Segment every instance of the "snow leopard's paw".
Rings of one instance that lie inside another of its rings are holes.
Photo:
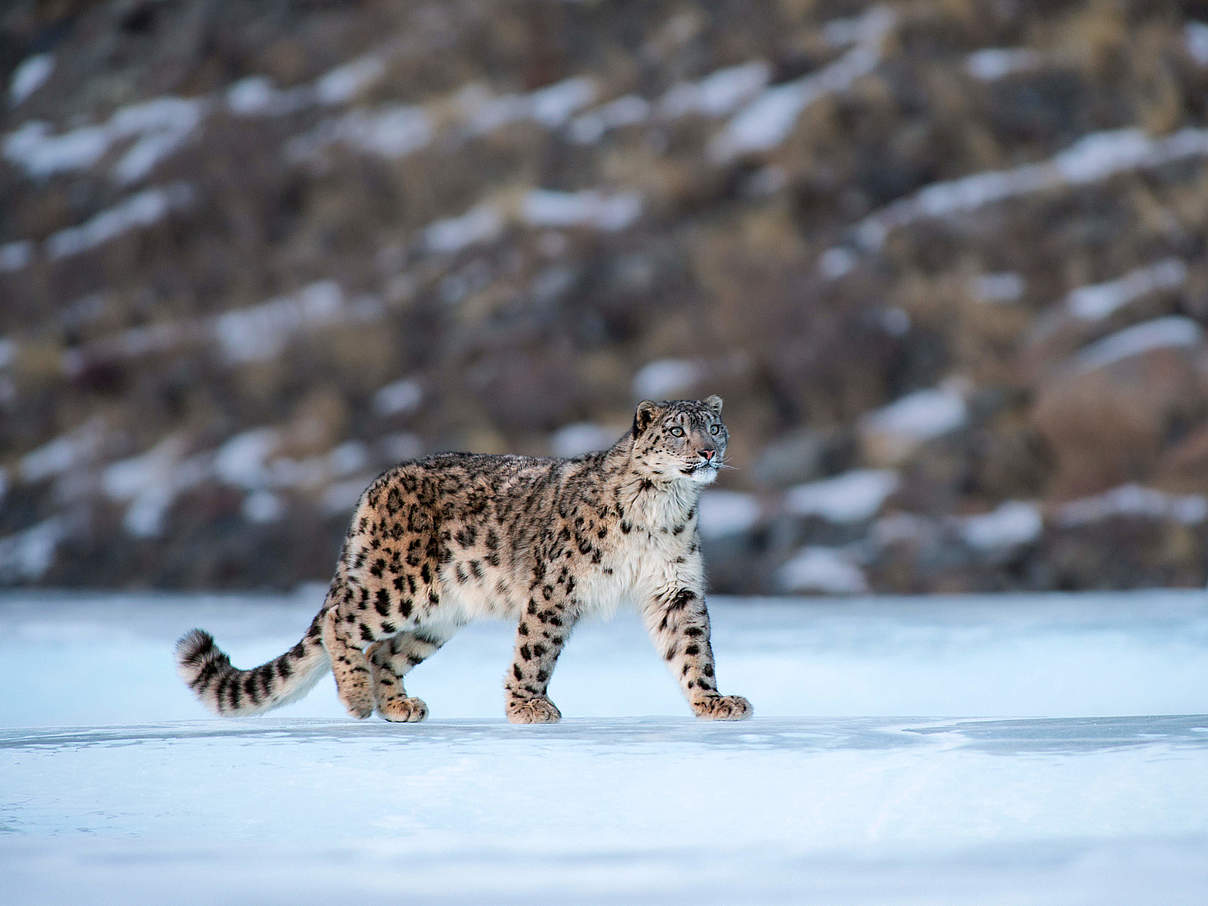
[[[725,696],[717,695],[713,695],[692,702],[692,707],[697,717],[704,719],[719,720],[741,720],[749,718],[753,714],[753,709],[749,701],[742,696],[730,695]]]
[[[393,722],[416,722],[424,720],[428,714],[428,709],[426,703],[418,697],[401,697],[379,703],[378,712],[383,719]]]
[[[545,696],[530,698],[510,698],[507,704],[507,717],[510,722],[520,724],[543,723],[553,723],[561,720],[561,714],[558,708]]]

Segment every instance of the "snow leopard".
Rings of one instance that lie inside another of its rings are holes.
[[[712,649],[699,525],[701,492],[724,468],[729,434],[721,417],[723,399],[713,395],[703,400],[643,401],[636,406],[631,429],[608,449],[570,458],[444,452],[394,466],[375,479],[359,498],[325,600],[304,637],[286,653],[252,670],[236,669],[208,632],[196,628],[179,639],[175,652],[180,675],[205,706],[220,716],[244,716],[267,711],[304,696],[330,667],[342,705],[357,719],[376,713],[387,721],[410,722],[426,718],[428,705],[406,691],[403,678],[473,619],[493,617],[516,621],[513,659],[504,679],[505,714],[512,723],[556,723],[562,714],[546,692],[557,660],[578,619],[592,614],[609,616],[623,603],[635,604],[658,652],[674,674],[691,710],[701,719],[740,720],[753,714],[747,698],[719,693]]]

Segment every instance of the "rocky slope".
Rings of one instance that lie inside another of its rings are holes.
[[[17,0],[0,13],[0,535],[0,583],[204,586],[286,585],[326,577],[359,487],[394,460],[437,449],[572,453],[608,442],[624,429],[637,398],[724,394],[735,466],[702,509],[715,589],[749,593],[1202,586],[1208,571],[1208,259],[1208,4],[1148,2],[857,2],[293,3],[282,0]]]

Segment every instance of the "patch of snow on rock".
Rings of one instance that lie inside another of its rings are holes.
[[[97,214],[79,226],[67,228],[51,235],[46,241],[46,251],[50,258],[57,259],[81,253],[108,242],[129,231],[153,225],[173,211],[190,205],[194,199],[193,189],[187,184],[178,182],[162,187],[148,188]]]
[[[994,303],[1003,303],[1016,302],[1022,297],[1026,287],[1026,282],[1019,274],[1012,272],[1000,272],[979,275],[974,282],[974,293],[979,300]]]
[[[987,48],[970,53],[965,59],[965,69],[973,77],[982,81],[993,81],[1020,72],[1029,71],[1038,68],[1042,59],[1039,54],[1029,48]]]
[[[113,463],[103,469],[100,475],[102,491],[112,499],[129,502],[123,521],[124,526],[131,535],[142,538],[159,536],[163,531],[164,516],[172,503],[181,492],[199,483],[206,477],[207,471],[198,458],[180,461],[183,445],[178,437],[169,437],[145,453]]]
[[[735,491],[708,490],[702,494],[699,505],[699,525],[702,536],[709,538],[721,538],[746,533],[758,523],[761,513],[761,507],[758,500],[752,495]]]
[[[786,492],[784,501],[787,511],[804,516],[818,516],[834,523],[860,522],[873,517],[899,485],[898,473],[888,470],[867,469],[850,471],[830,478],[795,486]]]
[[[66,535],[66,527],[61,517],[52,517],[23,531],[0,539],[0,582],[9,582],[38,579],[45,574],[53,562],[56,549]]]
[[[229,311],[214,318],[210,329],[224,356],[229,362],[238,363],[267,359],[280,352],[293,334],[303,329],[339,321],[343,315],[344,297],[339,285],[331,281],[318,281],[307,286],[294,294],[270,300],[255,306]]]
[[[645,122],[650,115],[651,105],[647,100],[637,95],[629,94],[590,110],[574,118],[569,125],[570,139],[581,144],[591,144],[598,140],[608,131]]]
[[[877,6],[866,15],[866,25],[857,44],[832,63],[804,77],[766,89],[735,114],[722,131],[709,145],[709,155],[716,161],[724,162],[746,153],[767,151],[781,144],[789,135],[802,111],[821,97],[845,90],[860,77],[873,71],[881,59],[881,41],[894,22],[893,13]]]
[[[314,86],[315,96],[319,103],[326,105],[337,105],[349,102],[383,75],[385,71],[384,61],[377,55],[370,55],[336,67],[317,79]]]
[[[550,448],[553,455],[557,457],[568,458],[611,447],[619,435],[615,432],[596,424],[587,422],[579,422],[566,425],[554,431],[550,437]]]
[[[766,61],[758,60],[718,70],[696,82],[680,82],[672,86],[660,100],[658,104],[659,111],[664,117],[675,118],[691,114],[714,117],[726,115],[764,88],[770,79],[772,71],[771,67]]]
[[[4,157],[34,178],[45,178],[60,173],[87,169],[97,163],[116,143],[132,139],[136,142],[117,162],[111,173],[119,183],[127,184],[144,178],[154,166],[178,148],[194,134],[209,107],[209,100],[201,98],[160,97],[116,110],[104,124],[83,126],[54,136],[48,124],[41,121],[29,121],[4,138]]]
[[[996,202],[1069,184],[1085,184],[1103,180],[1121,172],[1154,167],[1186,158],[1208,156],[1208,129],[1187,128],[1156,139],[1137,129],[1117,130],[1088,134],[1050,159],[1005,170],[987,171],[948,181],[934,183],[867,216],[856,227],[857,238],[866,248],[878,248],[892,230],[926,217],[942,217],[971,211]]]
[[[374,410],[382,415],[392,415],[409,414],[417,410],[423,399],[423,389],[418,380],[411,378],[404,378],[381,387],[375,394],[373,400]]]
[[[261,115],[269,113],[275,109],[279,93],[269,77],[255,75],[243,78],[228,87],[225,98],[227,107],[234,114],[244,116]]]
[[[329,452],[327,459],[332,473],[341,476],[353,473],[365,468],[369,460],[369,449],[363,442],[355,440],[348,440],[338,445]]]
[[[86,169],[92,166],[108,151],[111,139],[107,129],[99,126],[84,126],[60,135],[50,135],[50,125],[42,121],[30,120],[4,138],[3,155],[9,162],[22,167],[33,178],[47,178],[58,173]]]
[[[1208,66],[1208,23],[1193,21],[1184,26],[1184,41],[1188,52],[1197,63],[1202,66]]]
[[[202,99],[190,99],[175,97],[161,97],[120,109],[109,119],[108,128],[115,140],[134,136],[138,140],[114,165],[113,172],[119,182],[127,184],[139,181],[146,177],[159,162],[167,158],[187,141],[198,128],[208,110],[208,102]]]
[[[682,359],[659,359],[651,362],[639,369],[632,379],[632,388],[635,395],[643,399],[659,400],[675,398],[675,395],[689,389],[699,382],[704,376],[704,369],[699,363]]]
[[[403,157],[427,145],[433,136],[433,127],[429,116],[421,107],[406,105],[394,105],[372,112],[352,111],[336,122],[333,132],[333,140],[366,152],[389,158]]]
[[[24,269],[32,261],[33,243],[28,240],[17,240],[0,245],[0,273],[9,273]]]
[[[468,113],[468,130],[475,135],[486,134],[504,126],[520,122],[535,121],[549,128],[561,126],[576,112],[589,106],[596,99],[597,89],[594,81],[585,77],[573,77],[526,94],[510,94],[494,97],[487,97],[484,91],[473,86],[461,93],[462,104]]]
[[[835,594],[862,594],[868,591],[867,581],[862,570],[833,548],[817,546],[810,546],[803,549],[778,569],[777,578],[782,588],[787,591]]]
[[[988,513],[958,518],[957,525],[961,536],[971,547],[984,551],[1008,549],[1030,543],[1038,539],[1043,531],[1043,519],[1038,506],[1034,503],[1022,501],[1008,501]]]
[[[1132,357],[1158,349],[1177,348],[1197,348],[1203,343],[1203,328],[1195,321],[1185,316],[1168,316],[1144,322],[1114,333],[1088,346],[1078,353],[1074,361],[1075,368],[1085,372],[1108,366]]]
[[[968,417],[967,405],[961,392],[947,387],[939,387],[912,392],[881,408],[865,414],[860,420],[858,426],[861,436],[877,460],[895,461],[907,455],[923,442],[951,432],[965,425]]]
[[[82,465],[89,461],[99,448],[102,438],[99,423],[92,421],[71,432],[61,436],[27,453],[20,461],[20,472],[23,482],[35,482],[57,476]]]
[[[840,247],[834,247],[826,250],[819,258],[818,263],[819,272],[826,279],[837,279],[852,271],[858,262],[857,256],[850,250]]]
[[[537,227],[560,227],[583,226],[593,227],[606,231],[616,231],[626,228],[639,218],[642,208],[641,196],[634,192],[623,192],[612,195],[605,195],[595,191],[565,192],[541,189],[527,191],[521,202],[520,216],[525,222]]]
[[[847,46],[852,44],[879,40],[893,24],[894,18],[891,10],[883,6],[874,6],[861,15],[831,20],[822,26],[822,39],[833,47]]]
[[[245,519],[252,523],[263,524],[278,521],[285,513],[286,508],[279,496],[268,491],[262,490],[257,490],[248,495],[243,502],[241,511]]]
[[[268,484],[269,474],[267,460],[279,446],[280,436],[275,429],[263,427],[245,431],[227,440],[217,451],[214,458],[214,469],[217,477],[228,484],[255,490]]]
[[[1208,519],[1208,497],[1201,495],[1174,495],[1135,484],[1127,484],[1097,495],[1076,500],[1059,507],[1056,516],[1057,523],[1063,527],[1079,526],[1115,517],[1152,518],[1156,519],[1171,518],[1188,525],[1196,525]]]
[[[1155,291],[1177,288],[1185,282],[1188,270],[1182,260],[1175,258],[1167,258],[1149,266],[1136,269],[1115,280],[1081,287],[1070,292],[1065,301],[1065,305],[1073,316],[1083,320],[1101,320],[1136,299]]]
[[[426,245],[431,251],[452,254],[470,246],[494,240],[504,231],[504,220],[490,204],[482,204],[471,209],[462,215],[434,222],[423,230],[423,238]]]
[[[9,103],[11,107],[16,107],[44,85],[54,71],[55,61],[53,54],[43,53],[31,56],[22,61],[13,71],[9,84]]]

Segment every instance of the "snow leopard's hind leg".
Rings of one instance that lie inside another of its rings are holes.
[[[401,632],[388,639],[374,643],[366,651],[371,671],[374,696],[378,713],[385,721],[412,722],[423,720],[428,714],[427,706],[420,698],[409,696],[405,689],[403,679],[408,672],[438,650],[447,640],[447,636],[428,630]]]
[[[351,604],[352,595],[349,587],[342,579],[336,578],[329,591],[321,624],[323,644],[327,652],[337,687],[338,696],[350,714],[359,719],[367,718],[373,713],[375,704],[369,663],[362,647],[369,639],[358,640],[352,633],[358,629],[358,623],[352,612],[344,612]]]

